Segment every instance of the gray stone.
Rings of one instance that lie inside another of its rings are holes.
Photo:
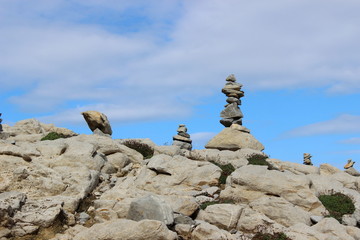
[[[177,140],[174,140],[173,143],[174,146],[179,146],[181,150],[182,149],[188,150],[191,151],[192,149],[192,144],[190,143]]]
[[[234,120],[233,118],[224,118],[220,120],[220,123],[226,127],[230,127],[232,124]]]
[[[177,130],[177,132],[185,132],[186,134],[187,130],[187,129],[185,125],[181,124],[180,124]]]
[[[220,113],[220,117],[225,118],[242,118],[243,116],[242,112],[241,111],[236,103],[233,103],[228,106]]]
[[[193,141],[190,139],[182,136],[176,135],[174,137],[173,135],[173,140],[176,140],[184,142],[190,143]]]
[[[233,97],[240,98],[244,96],[244,92],[242,91],[226,88],[223,88],[222,90],[222,94],[223,92],[226,96],[231,97]]]
[[[234,74],[230,74],[226,79],[226,81],[231,82],[236,82],[236,78]]]
[[[342,224],[349,226],[353,226],[355,227],[357,225],[357,221],[355,217],[351,215],[347,214],[345,215],[343,215],[342,220]]]
[[[240,91],[241,88],[242,87],[236,84],[226,84],[223,89],[230,90],[235,90]]]
[[[163,222],[168,225],[172,224],[174,221],[173,212],[171,208],[165,201],[154,195],[148,195],[148,196],[137,199],[132,202],[131,203],[127,218],[132,220],[139,221],[145,219],[157,220]]]
[[[110,137],[110,138],[112,137],[108,134],[103,133],[100,129],[96,128],[93,132],[93,134],[101,136]]]
[[[349,168],[348,168],[344,171],[347,173],[353,176],[358,177],[360,176],[360,172],[358,172],[355,168],[351,167]]]
[[[319,222],[323,219],[325,218],[322,216],[310,216],[311,223],[312,222],[315,224]]]
[[[184,132],[179,132],[178,135],[186,138],[190,138],[190,135],[188,133]]]
[[[226,101],[227,102],[231,104],[232,103],[236,103],[237,105],[241,105],[241,101],[238,99],[234,97],[228,97]]]
[[[264,146],[257,140],[256,140],[254,136],[248,133],[236,130],[236,129],[229,128],[225,128],[218,134],[214,137],[206,144],[205,148],[210,149],[226,150],[230,150],[234,151],[245,148],[249,148],[255,150],[261,151],[264,150]]]
[[[83,225],[84,224],[90,219],[90,216],[85,212],[81,212],[78,217],[78,222]]]
[[[195,225],[195,221],[191,218],[188,216],[186,216],[182,214],[176,214],[174,217],[174,223],[177,224],[182,224]]]

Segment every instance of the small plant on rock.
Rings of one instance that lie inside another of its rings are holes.
[[[220,164],[212,161],[210,162],[221,168],[222,172],[220,177],[219,179],[219,183],[221,184],[225,184],[226,182],[227,177],[230,175],[231,175],[231,173],[235,171],[235,169],[232,164],[224,164],[226,165]]]
[[[262,165],[269,166],[269,163],[265,160],[269,157],[262,155],[258,154],[254,154],[248,158],[248,165]]]
[[[150,146],[147,144],[134,140],[127,140],[123,142],[124,145],[130,148],[135,150],[143,155],[144,159],[148,159],[152,157],[154,153],[154,149]]]
[[[49,133],[41,139],[41,141],[50,140],[55,140],[61,138],[66,138],[66,136],[61,134],[59,134],[55,132],[51,132]]]
[[[274,231],[270,226],[266,225],[259,225],[258,227],[257,225],[256,232],[257,232],[252,238],[252,240],[292,240],[292,239],[288,237],[285,233],[281,232],[274,232]]]
[[[286,234],[282,232],[278,232],[279,233],[258,233],[251,239],[254,240],[291,240]]]
[[[213,201],[209,201],[205,202],[200,205],[200,209],[205,210],[206,208],[207,207],[211,205],[220,204],[235,204],[235,202],[233,200],[229,199],[222,199],[224,200]]]
[[[341,193],[336,193],[332,190],[329,194],[321,195],[320,194],[319,199],[325,207],[329,212],[329,213],[328,217],[332,217],[339,221],[341,224],[343,215],[347,214],[351,214],[355,212],[355,207],[353,202],[351,198]]]

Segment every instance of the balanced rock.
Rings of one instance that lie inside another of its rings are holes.
[[[112,135],[112,130],[110,124],[106,115],[102,113],[95,111],[85,111],[87,112],[82,112],[82,114],[89,127],[93,132],[97,129],[101,130],[104,134],[107,134]]]
[[[252,135],[250,134],[248,129],[244,128],[243,130],[240,126],[236,124],[232,124],[230,128],[226,128],[224,129],[206,144],[205,148],[209,149],[230,150],[235,151],[240,149],[247,148],[260,151],[264,150],[264,146]]]
[[[177,130],[178,134],[174,136],[173,137],[173,145],[181,147],[179,148],[181,149],[185,149],[191,151],[192,147],[192,139],[191,141],[190,136],[187,132],[187,129],[185,125],[184,124],[180,124]]]
[[[349,159],[347,162],[347,163],[344,167],[344,169],[348,169],[352,167],[354,167],[352,166],[356,163],[351,160],[353,159]]]

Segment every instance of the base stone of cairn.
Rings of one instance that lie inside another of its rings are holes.
[[[181,149],[185,149],[191,151],[192,147],[192,139],[191,141],[190,136],[187,132],[187,129],[185,125],[184,124],[180,124],[177,130],[178,134],[174,136],[173,137],[173,145],[181,147],[179,148]]]
[[[223,129],[221,132],[214,137],[206,144],[205,148],[210,149],[226,150],[230,150],[235,151],[240,149],[247,148],[260,151],[264,151],[264,146],[252,135],[248,129],[237,124],[232,124],[231,127]]]
[[[226,127],[218,134],[214,137],[206,144],[205,148],[210,149],[226,150],[230,150],[234,151],[245,148],[248,148],[260,151],[264,150],[264,146],[252,135],[250,134],[250,130],[243,126],[242,127],[242,122],[243,114],[240,109],[241,102],[240,98],[244,96],[244,92],[240,90],[242,89],[242,84],[236,82],[236,77],[232,74],[226,78],[226,83],[222,91],[227,97],[225,108],[220,114],[221,119],[220,123]]]

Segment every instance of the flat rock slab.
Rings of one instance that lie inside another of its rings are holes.
[[[206,144],[205,148],[209,149],[230,150],[235,151],[240,149],[247,148],[260,151],[264,150],[264,146],[253,136],[251,134],[234,129],[230,128],[225,128],[218,134],[213,138]]]
[[[170,206],[165,203],[165,201],[154,195],[148,195],[148,196],[134,200],[131,204],[128,214],[128,218],[135,221],[139,221],[145,219],[157,220],[163,222],[168,225],[174,222],[173,212]]]

